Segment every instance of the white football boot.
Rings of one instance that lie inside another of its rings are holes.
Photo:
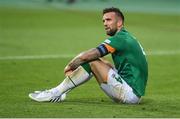
[[[57,93],[54,93],[51,88],[50,90],[40,91],[35,91],[34,93],[30,93],[29,96],[32,100],[34,100],[38,102],[57,102],[64,101],[66,97],[66,93],[64,93],[61,95],[57,95]]]

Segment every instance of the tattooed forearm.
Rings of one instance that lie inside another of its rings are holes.
[[[71,67],[72,70],[76,69],[78,67],[82,64],[88,62],[98,59],[100,56],[100,55],[99,51],[95,48],[94,48],[92,49],[91,49],[80,54],[73,59],[68,65],[70,67]]]
[[[79,57],[77,57],[71,61],[68,65],[70,68],[71,66],[72,71],[73,70],[80,66],[80,64],[83,64],[85,62]]]

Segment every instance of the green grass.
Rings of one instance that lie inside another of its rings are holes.
[[[147,56],[149,64],[149,78],[146,93],[140,105],[133,105],[117,104],[111,101],[100,89],[94,78],[87,83],[75,89],[67,96],[67,100],[61,103],[38,103],[33,101],[28,98],[28,93],[29,93],[35,90],[47,89],[55,86],[64,79],[63,69],[71,58],[44,59],[6,60],[0,60],[0,117],[110,117],[180,117],[180,95],[179,91],[180,77],[180,54],[176,54],[172,55],[149,55]],[[11,56],[47,55],[76,54],[82,51],[96,46],[106,38],[103,28],[101,14],[102,13],[96,12],[70,11],[54,9],[50,10],[14,9],[0,8],[0,57]],[[149,14],[137,13],[125,13],[126,21],[126,28],[139,39],[146,51],[179,51],[180,41],[180,27],[180,16],[172,15]]]

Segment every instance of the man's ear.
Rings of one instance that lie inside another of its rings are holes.
[[[122,20],[119,19],[117,23],[117,26],[120,27],[123,25]]]

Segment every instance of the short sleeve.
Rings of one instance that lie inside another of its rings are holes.
[[[120,51],[124,49],[126,44],[125,38],[126,39],[124,35],[118,35],[120,34],[116,35],[105,40],[103,43],[108,45],[115,49],[116,50]]]

